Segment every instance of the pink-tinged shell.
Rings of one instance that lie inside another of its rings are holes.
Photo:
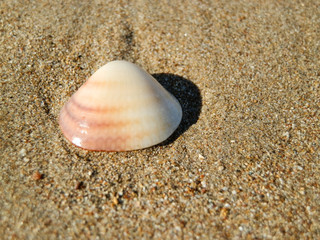
[[[105,151],[124,151],[140,149],[155,145],[165,140],[173,133],[180,123],[182,118],[182,110],[178,100],[166,90],[149,74],[134,64],[124,61],[113,61],[103,66],[88,79],[62,108],[59,119],[59,123],[63,133],[67,139],[77,146],[88,150]]]

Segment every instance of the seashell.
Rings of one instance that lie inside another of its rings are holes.
[[[142,69],[134,64],[126,61],[113,61],[103,66],[94,73],[79,89],[63,107],[60,114],[59,121],[60,126],[65,137],[75,145],[88,150],[105,151],[126,151],[146,148],[157,144],[168,138],[176,129],[180,123],[182,118],[182,110],[178,100],[159,84],[152,76]]]

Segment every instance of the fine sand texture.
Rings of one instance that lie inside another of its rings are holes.
[[[0,130],[0,239],[320,239],[320,233],[320,51],[320,4],[318,0],[302,1],[200,0],[196,1],[170,0],[165,1],[39,0],[1,0],[0,5]],[[64,138],[58,124],[59,113],[63,105],[78,88],[100,67],[110,61],[123,59],[134,63],[150,73],[180,101],[183,111],[182,123],[175,133],[165,142],[150,148],[127,152],[91,152],[75,147]]]

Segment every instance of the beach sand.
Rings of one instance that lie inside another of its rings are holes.
[[[320,239],[320,151],[319,146],[320,120],[320,2],[316,0],[306,1],[176,1],[77,1],[24,1],[5,0],[0,2],[0,57],[1,91],[0,122],[1,126],[0,159],[0,234],[2,239],[272,239]],[[107,62],[122,59],[127,60],[144,68],[177,97],[182,106],[184,117],[178,130],[164,143],[150,148],[128,152],[91,152],[74,147],[63,137],[57,121],[61,107],[90,75]]]

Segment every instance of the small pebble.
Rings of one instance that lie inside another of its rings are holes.
[[[220,165],[218,168],[218,171],[223,171],[225,169],[224,166]]]
[[[112,200],[113,204],[116,205],[119,203],[119,202],[117,197],[113,197]]]
[[[32,177],[34,180],[38,180],[42,179],[43,175],[40,173],[38,172],[40,171],[37,171],[33,173]]]
[[[83,186],[83,182],[81,181],[79,182],[77,182],[75,186],[75,190],[78,190],[82,188]]]
[[[230,210],[229,208],[223,207],[220,212],[220,216],[222,219],[226,219],[228,217]]]
[[[290,137],[290,133],[289,132],[285,132],[281,135],[283,136],[285,140],[288,140]]]
[[[26,151],[23,147],[19,152],[19,156],[21,157],[25,157],[26,155]]]

